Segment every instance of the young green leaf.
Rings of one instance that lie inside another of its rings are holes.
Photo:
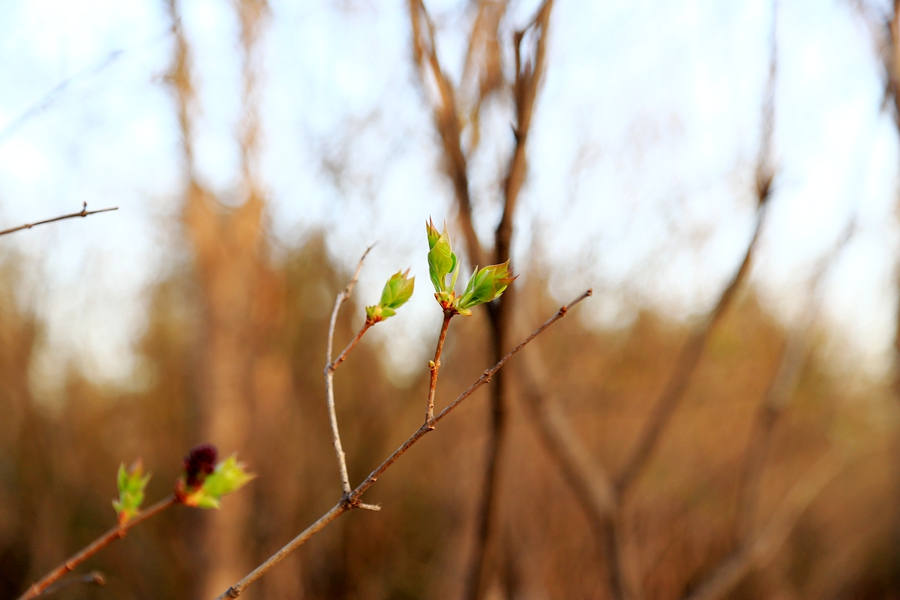
[[[111,502],[117,513],[119,525],[122,525],[138,514],[144,499],[144,491],[151,477],[150,473],[144,476],[142,463],[138,459],[127,471],[123,462],[120,466],[117,475],[117,485],[119,493],[119,499]]]
[[[408,278],[409,269],[403,273],[399,271],[390,278],[385,284],[379,304],[366,307],[367,320],[372,322],[373,324],[384,320],[396,314],[396,310],[408,301],[414,290],[414,282],[415,278]]]
[[[471,308],[480,304],[490,302],[499,297],[516,277],[509,266],[509,260],[502,264],[492,265],[476,271],[470,279],[463,294],[459,299],[456,307],[459,313],[465,315],[471,314]]]

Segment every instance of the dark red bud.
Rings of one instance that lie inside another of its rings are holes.
[[[217,449],[212,444],[202,444],[191,449],[188,455],[184,457],[183,465],[185,476],[185,482],[188,488],[195,488],[202,484],[203,480],[214,471],[217,458]]]

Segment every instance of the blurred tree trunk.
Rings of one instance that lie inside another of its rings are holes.
[[[258,89],[258,40],[269,9],[263,0],[241,0],[233,3],[240,22],[240,44],[243,55],[243,117],[237,131],[241,154],[244,203],[237,207],[227,207],[200,185],[195,174],[193,148],[194,91],[188,42],[181,25],[178,1],[167,0],[175,35],[173,65],[168,79],[175,95],[188,183],[181,221],[192,249],[202,314],[196,352],[198,373],[198,440],[213,442],[224,456],[238,451],[261,475],[269,463],[264,457],[281,454],[279,436],[274,434],[291,395],[290,365],[284,353],[278,352],[275,335],[284,321],[285,291],[283,277],[272,268],[263,223],[266,204],[257,173],[259,148]],[[290,522],[294,496],[291,486],[282,486],[277,494],[270,487],[284,483],[275,475],[258,479],[253,492],[231,496],[221,510],[208,512],[198,541],[202,557],[197,591],[202,598],[215,597],[249,571],[270,544],[265,523]],[[284,598],[299,593],[296,569],[283,569],[266,579],[265,596]],[[261,513],[268,518],[255,519]]]
[[[201,439],[214,443],[224,455],[237,451],[245,452],[248,444],[252,411],[249,401],[252,388],[253,334],[251,325],[252,291],[255,287],[262,243],[260,222],[263,206],[262,199],[253,198],[237,209],[226,212],[220,204],[195,184],[189,190],[183,217],[186,230],[193,247],[197,278],[201,289],[202,319],[198,353],[200,374],[198,391]],[[251,568],[245,536],[245,526],[250,515],[251,499],[250,494],[235,494],[222,509],[209,512],[204,527],[202,547],[205,551],[201,597],[215,597]]]

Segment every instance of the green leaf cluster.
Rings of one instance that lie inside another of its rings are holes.
[[[201,486],[195,490],[180,495],[181,502],[186,505],[206,509],[219,509],[221,504],[221,498],[238,490],[253,479],[255,475],[247,472],[244,464],[237,462],[236,456],[233,455],[227,459],[217,464],[214,471],[205,478]]]
[[[409,268],[404,272],[398,272],[391,276],[384,286],[379,304],[365,307],[367,320],[373,324],[384,320],[395,315],[397,310],[410,299],[413,293],[415,277],[408,278]]]
[[[123,525],[138,514],[144,499],[146,487],[151,477],[149,473],[144,475],[142,462],[138,460],[127,471],[124,463],[120,465],[117,476],[117,485],[120,499],[112,501],[113,508],[117,511],[119,525]]]
[[[476,271],[470,279],[463,294],[459,299],[457,306],[458,313],[467,316],[471,315],[471,308],[480,304],[490,302],[499,297],[517,276],[514,276],[507,260],[504,264],[491,265]]]
[[[426,230],[429,246],[428,260],[430,277],[435,289],[435,297],[446,313],[467,316],[472,314],[471,309],[475,306],[492,301],[500,296],[517,276],[513,275],[508,261],[497,265],[491,265],[479,270],[477,268],[468,282],[464,292],[461,296],[457,296],[454,290],[459,270],[459,261],[456,254],[452,252],[451,244],[445,225],[443,232],[438,232],[430,218],[426,225]]]

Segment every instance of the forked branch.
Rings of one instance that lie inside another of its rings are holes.
[[[429,99],[436,127],[441,138],[446,162],[446,171],[453,184],[455,197],[459,208],[459,220],[465,239],[471,265],[484,265],[489,264],[479,242],[472,223],[472,212],[467,169],[467,159],[462,147],[458,110],[453,86],[443,71],[437,53],[433,25],[422,0],[409,0],[409,8],[412,30],[414,60],[419,68],[421,80],[427,96],[429,88],[436,87],[436,94]]]
[[[82,217],[86,217],[91,215],[118,210],[118,207],[112,207],[90,211],[87,210],[87,203],[84,201],[82,210],[78,212],[55,217],[44,220],[31,223],[27,223],[16,227],[0,231],[0,236],[9,234],[37,226],[62,220]]]
[[[373,246],[369,246],[363,254],[352,277],[345,288],[337,295],[329,324],[326,354],[326,365],[324,372],[328,410],[332,436],[332,440],[338,462],[343,493],[345,496],[351,492],[345,454],[343,450],[338,427],[335,404],[333,381],[334,372],[337,368],[346,358],[372,324],[368,319],[355,337],[339,356],[336,360],[332,360],[333,350],[333,341],[338,314],[342,305],[350,296],[360,274],[365,259]]]
[[[404,454],[423,437],[434,429],[424,424],[414,433],[377,468],[354,490],[303,532],[240,581],[221,594],[216,600],[224,600],[238,597],[251,585],[315,534],[342,514],[352,509],[361,507],[361,498],[370,487]],[[506,363],[510,359],[544,331],[566,315],[570,309],[592,294],[590,289],[569,303],[561,307],[557,313],[528,336],[491,368],[486,370],[475,382],[434,418],[432,423],[438,423],[482,386],[490,382],[492,378]]]

